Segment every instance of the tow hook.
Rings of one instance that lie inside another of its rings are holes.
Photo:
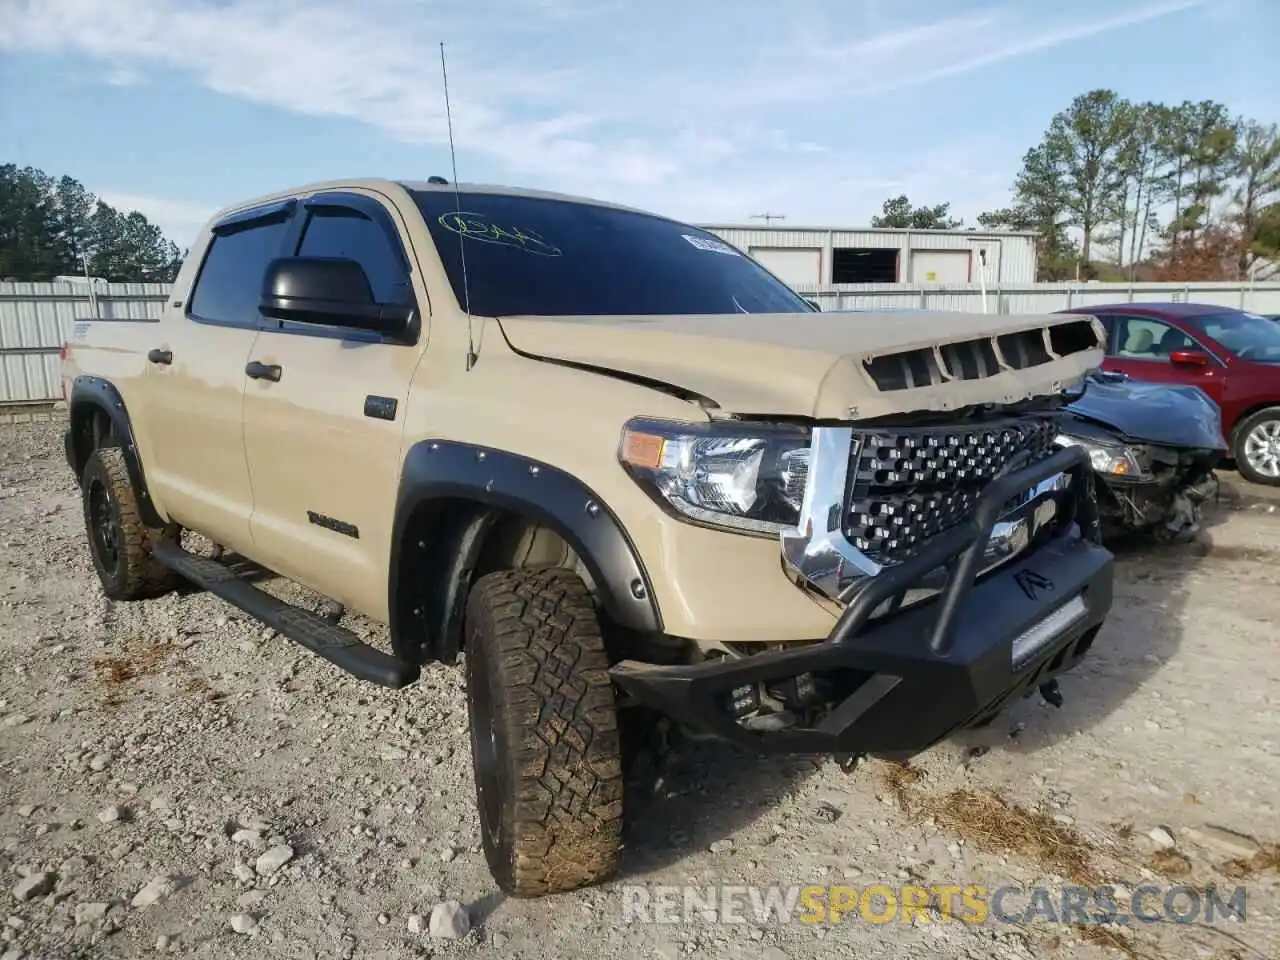
[[[1056,708],[1060,708],[1064,701],[1062,694],[1059,687],[1058,681],[1055,679],[1040,685],[1039,690],[1040,695],[1047,703]]]

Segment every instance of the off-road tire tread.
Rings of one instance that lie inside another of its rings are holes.
[[[159,540],[176,536],[176,527],[171,526],[161,529],[149,527],[142,521],[136,495],[130,480],[123,451],[119,447],[107,446],[96,449],[86,463],[82,479],[82,497],[86,531],[92,541],[93,535],[88,504],[88,479],[91,471],[97,471],[106,482],[119,514],[124,566],[124,573],[118,582],[109,584],[102,578],[104,591],[110,599],[122,601],[148,599],[163,595],[179,586],[183,578],[161,565],[152,558],[152,547]]]
[[[485,643],[489,670],[498,673],[494,695],[495,723],[500,732],[504,724],[512,747],[509,788],[514,792],[514,815],[508,828],[514,847],[509,876],[496,878],[510,895],[531,897],[572,890],[605,880],[615,872],[622,831],[624,785],[620,736],[608,659],[591,598],[580,577],[564,569],[503,570],[480,577],[470,591],[467,610],[467,644]]]
[[[1272,406],[1257,410],[1238,422],[1233,432],[1230,455],[1235,462],[1237,471],[1247,480],[1261,485],[1272,486],[1280,486],[1280,480],[1262,475],[1251,467],[1244,455],[1244,444],[1248,434],[1257,423],[1271,419],[1280,419],[1280,406]]]

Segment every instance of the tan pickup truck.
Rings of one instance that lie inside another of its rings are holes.
[[[703,230],[652,214],[579,198],[481,186],[353,179],[286,190],[220,211],[195,239],[158,322],[76,322],[66,350],[67,458],[81,485],[90,551],[108,598],[142,600],[189,580],[358,677],[396,689],[412,683],[424,662],[465,660],[477,800],[487,864],[503,890],[528,897],[604,880],[615,870],[623,819],[623,724],[633,717],[723,737],[757,751],[905,758],[1037,691],[1056,701],[1056,676],[1083,657],[1111,607],[1112,557],[1101,545],[1087,455],[1054,446],[1063,391],[1101,363],[1101,328],[1092,317],[821,313],[752,259]],[[323,614],[284,604],[241,576],[244,560],[328,598]],[[389,649],[376,649],[339,624],[346,609],[388,624]],[[197,553],[186,530],[217,545]]]

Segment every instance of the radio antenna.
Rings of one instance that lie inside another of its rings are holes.
[[[458,229],[464,301],[464,307],[467,317],[468,348],[466,359],[466,370],[471,371],[478,359],[473,332],[473,327],[469,293],[469,283],[467,274],[465,237],[459,224]],[[453,135],[445,53],[445,44],[441,40],[440,47],[442,74],[455,201],[455,211],[460,220],[462,212],[460,192],[458,182],[456,155]]]

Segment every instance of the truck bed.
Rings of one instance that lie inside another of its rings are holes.
[[[136,378],[145,370],[146,352],[160,343],[158,318],[77,318],[73,323],[69,338],[63,345],[61,377],[65,396],[69,396],[72,382],[81,374],[87,373],[108,379],[117,384]]]

